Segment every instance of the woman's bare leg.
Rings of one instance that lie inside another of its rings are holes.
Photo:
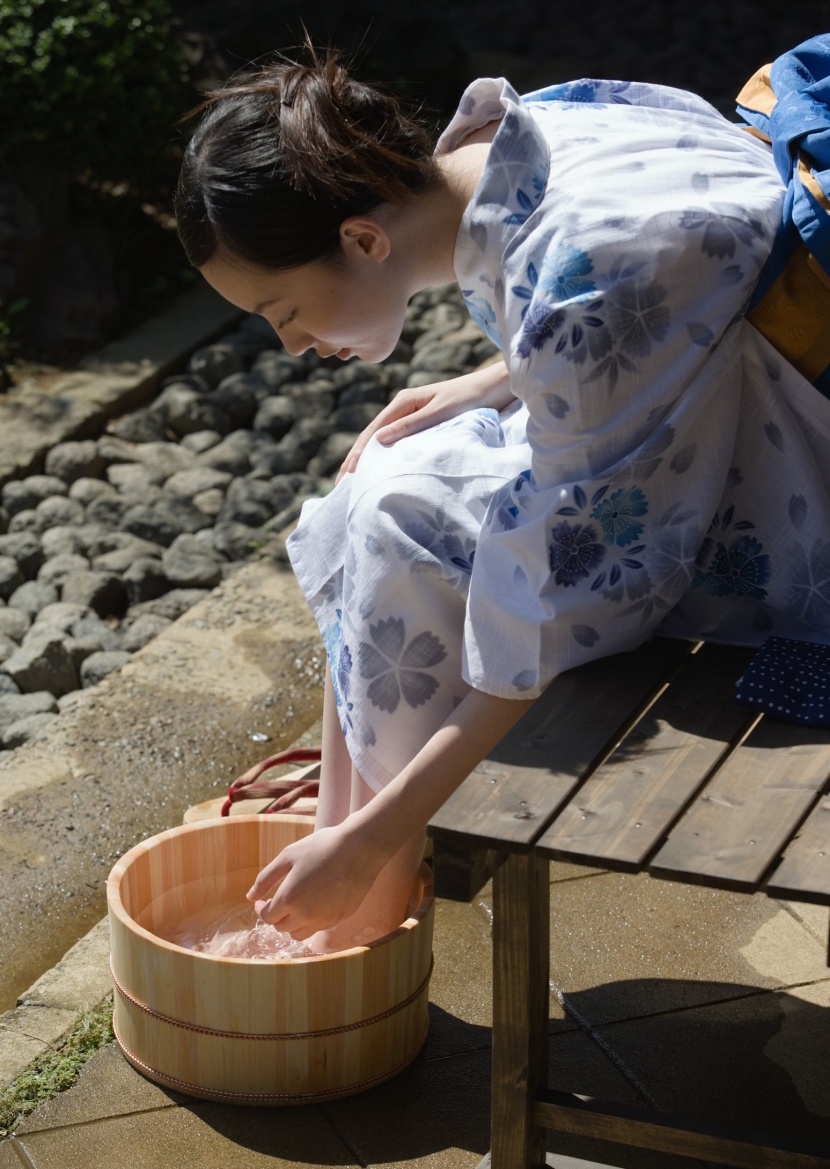
[[[390,859],[381,871],[357,911],[351,916],[330,929],[319,932],[308,939],[306,945],[318,952],[333,952],[373,941],[388,934],[401,925],[408,915],[411,899],[424,853],[425,833],[418,832]],[[352,768],[350,813],[365,806],[375,794],[356,769]]]
[[[316,828],[329,827],[342,822],[350,812],[352,777],[352,765],[339,720],[329,666],[327,665],[324,692],[321,745],[321,773],[315,823]]]

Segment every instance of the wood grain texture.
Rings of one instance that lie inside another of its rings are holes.
[[[230,895],[243,899],[258,870],[289,843],[312,831],[307,816],[251,816],[204,821],[159,834],[128,852],[114,868],[107,883],[113,971],[116,986],[114,1025],[124,1053],[151,1077],[208,1099],[230,1099],[240,1103],[284,1104],[343,1095],[393,1074],[416,1054],[426,1034],[433,912],[431,873],[423,867],[420,907],[398,930],[375,943],[334,954],[276,961],[237,959],[199,953],[166,942],[152,931],[172,912],[190,915],[195,895],[222,905]]]
[[[491,1169],[513,1169],[544,1164],[545,1129],[533,1120],[531,1109],[533,1097],[541,1091],[547,1075],[548,1036],[549,888],[548,866],[534,853],[510,856],[496,873],[493,888],[494,926],[493,959],[493,1081]]]
[[[725,888],[749,891],[757,888],[815,802],[830,774],[830,732],[763,719],[739,748],[729,756],[703,792],[677,824],[649,867],[654,875],[712,884]]]
[[[549,858],[601,864],[606,867],[636,870],[666,835],[675,820],[733,744],[758,716],[750,714],[735,703],[735,686],[753,651],[708,645],[689,657],[653,706],[609,758],[582,787],[536,844],[538,849]]]
[[[630,654],[621,654],[569,671],[558,677],[480,767],[476,768],[431,820],[429,831],[436,841],[454,839],[502,851],[527,851],[577,785],[609,753],[693,648],[691,643],[656,638]]]
[[[767,892],[773,896],[821,904],[830,905],[830,798],[825,793],[819,800],[788,847],[782,862],[775,871],[767,886]]]

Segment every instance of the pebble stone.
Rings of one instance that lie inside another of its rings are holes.
[[[459,291],[449,286],[417,294],[407,309],[404,336],[389,359],[380,365],[285,353],[271,327],[257,317],[246,318],[235,332],[195,351],[186,367],[166,379],[154,401],[104,425],[98,438],[58,443],[46,456],[44,472],[6,483],[0,492],[0,744],[8,750],[42,733],[72,691],[93,686],[125,662],[244,563],[262,556],[284,561],[284,535],[307,499],[331,490],[339,467],[358,434],[406,384],[425,384],[476,368],[496,351],[468,318]]]

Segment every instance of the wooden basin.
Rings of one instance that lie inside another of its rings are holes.
[[[313,830],[308,817],[249,815],[184,825],[157,835],[131,849],[114,865],[107,887],[115,1000],[114,1028],[121,1050],[132,1065],[156,1082],[198,1097],[246,1104],[291,1105],[346,1096],[391,1078],[415,1057],[425,1042],[434,909],[431,870],[422,865],[416,910],[398,930],[370,944],[330,955],[273,960],[220,957],[184,949],[153,932],[178,914],[184,919],[200,906],[243,897],[260,869],[288,844]]]

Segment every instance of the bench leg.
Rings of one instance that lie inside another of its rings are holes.
[[[510,854],[493,877],[493,1044],[491,1169],[534,1169],[545,1164],[545,1130],[531,1123],[532,1100],[547,1083],[549,1011],[548,1007],[550,908],[549,865],[534,854]]]

